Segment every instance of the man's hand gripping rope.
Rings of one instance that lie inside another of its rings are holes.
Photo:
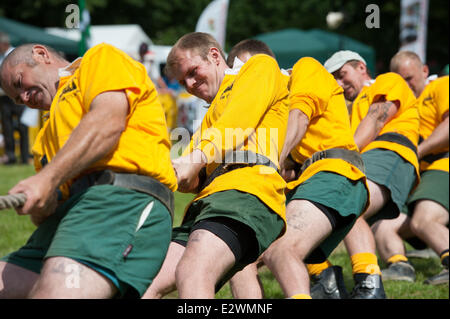
[[[18,194],[13,194],[2,196],[0,196],[0,210],[14,208],[16,208],[24,205],[26,201],[26,195],[22,193],[16,193]]]

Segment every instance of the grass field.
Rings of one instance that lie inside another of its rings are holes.
[[[429,259],[409,259],[416,269],[417,278],[415,283],[399,282],[384,282],[386,293],[389,299],[449,299],[449,288],[448,284],[437,286],[424,285],[422,282],[428,277],[437,273],[441,270],[439,259],[435,258]],[[25,243],[29,236],[35,228],[27,216],[18,216],[13,210],[4,210],[0,212],[0,257],[18,248]],[[22,179],[33,174],[33,170],[32,166],[16,165],[11,166],[0,166],[0,195],[6,195],[9,189]],[[265,291],[265,297],[269,299],[274,299],[285,298],[278,284],[271,273],[265,266],[260,269],[260,275]],[[344,270],[344,277],[348,291],[353,287],[350,260],[344,248],[338,247],[330,257],[330,261],[334,264],[342,266]],[[194,196],[190,194],[183,194],[177,192],[175,198],[176,202],[175,225],[179,225],[185,206]],[[232,298],[230,291],[229,285],[225,285],[216,295],[217,298],[227,299]],[[175,292],[167,297],[172,298],[177,296]],[[382,268],[386,265],[381,264]]]

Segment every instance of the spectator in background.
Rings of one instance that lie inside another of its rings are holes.
[[[27,164],[29,159],[29,150],[28,127],[20,121],[22,114],[25,109],[25,105],[15,105],[11,99],[0,89],[0,108],[2,131],[6,156],[2,162],[7,165],[16,163],[14,132],[15,128],[19,131],[20,139],[20,147],[21,163]],[[5,57],[14,49],[10,44],[9,37],[7,34],[0,31],[0,66]]]

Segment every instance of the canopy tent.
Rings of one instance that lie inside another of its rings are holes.
[[[264,42],[270,47],[275,54],[280,66],[285,69],[290,68],[302,57],[309,56],[314,58],[323,64],[334,52],[341,50],[351,50],[357,52],[366,60],[369,70],[373,73],[375,69],[375,52],[373,48],[346,36],[318,29],[314,29],[306,31],[292,28],[258,35],[255,38]]]
[[[350,50],[358,53],[364,58],[371,73],[375,75],[375,50],[371,47],[365,44],[355,40],[347,36],[318,29],[312,29],[307,32],[314,36],[327,44],[332,50],[332,51],[327,58],[337,51],[342,50]],[[325,62],[325,60],[320,62]]]
[[[304,31],[297,29],[284,29],[284,30],[257,35],[255,38],[267,44],[274,53],[281,68],[289,69],[297,62],[299,58],[306,56],[311,56],[322,62],[327,57],[328,51],[327,45],[320,40]]]
[[[153,43],[151,40],[139,25],[135,24],[128,24],[126,25],[90,25],[90,47],[103,42],[110,44],[120,49],[136,59],[139,59],[139,47],[142,42],[144,42],[148,44],[151,49]],[[50,28],[46,28],[47,31],[52,34],[66,37],[75,41],[79,41],[81,37],[78,29]]]
[[[26,43],[38,43],[50,46],[59,51],[61,51],[69,55],[78,55],[78,42],[58,36],[50,34],[43,29],[16,21],[8,19],[4,17],[0,17],[0,30],[8,34],[10,38],[10,42],[12,46],[17,46]]]

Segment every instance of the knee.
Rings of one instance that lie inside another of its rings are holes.
[[[433,222],[434,217],[432,212],[430,211],[427,212],[422,210],[419,205],[416,205],[413,216],[411,220],[411,230],[416,234],[421,233],[423,230],[428,225]]]
[[[279,240],[271,245],[263,254],[262,257],[263,262],[267,265],[271,265],[276,263],[280,261],[282,262],[287,259],[292,258],[299,259],[303,260],[306,256],[306,254],[302,252],[300,247],[295,243],[290,243],[284,242]]]

